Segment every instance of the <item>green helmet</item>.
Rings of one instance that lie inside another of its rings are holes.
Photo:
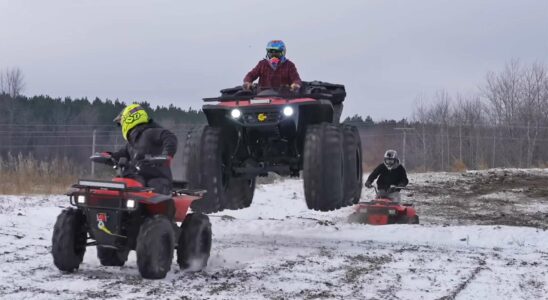
[[[149,117],[146,111],[138,104],[130,104],[113,120],[121,126],[124,139],[127,140],[127,136],[130,130],[136,127],[137,125],[147,123],[149,122]]]

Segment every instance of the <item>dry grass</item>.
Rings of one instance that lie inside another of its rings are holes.
[[[78,177],[79,173],[77,167],[67,159],[54,159],[47,161],[40,161],[34,158],[32,155],[26,156],[20,154],[16,156],[10,155],[4,158],[0,158],[0,194],[55,194],[64,193],[70,185],[74,183]]]
[[[454,172],[463,172],[467,170],[468,168],[464,162],[460,160],[455,160],[452,165],[451,171],[452,170]]]

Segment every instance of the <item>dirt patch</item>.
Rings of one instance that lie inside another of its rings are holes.
[[[451,224],[472,224],[525,226],[548,229],[548,202],[546,198],[548,194],[548,173],[543,171],[501,170],[489,170],[491,171],[457,173],[417,181],[413,183],[412,197],[416,202],[419,212],[425,216],[424,220],[430,219],[433,223],[440,222]]]

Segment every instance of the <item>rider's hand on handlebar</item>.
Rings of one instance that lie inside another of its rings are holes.
[[[365,183],[365,187],[370,188],[372,187],[372,182],[366,181]]]
[[[251,90],[252,84],[251,82],[245,82],[242,84],[242,88],[247,91]]]
[[[108,158],[112,158],[112,152],[104,151],[105,152],[101,152],[100,155],[103,157]]]
[[[299,90],[301,86],[299,84],[295,83],[293,83],[292,85],[291,83],[290,90],[291,92],[295,92]]]

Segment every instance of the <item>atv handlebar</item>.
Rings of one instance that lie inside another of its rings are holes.
[[[166,155],[159,155],[155,156],[147,155],[142,159],[135,162],[129,163],[128,162],[127,158],[123,157],[117,160],[108,152],[104,152],[102,153],[96,153],[91,156],[90,159],[92,162],[99,163],[111,166],[114,166],[114,168],[126,168],[130,165],[136,166],[134,167],[139,170],[141,166],[146,165],[153,165],[155,166],[162,165],[168,162],[171,159]]]

